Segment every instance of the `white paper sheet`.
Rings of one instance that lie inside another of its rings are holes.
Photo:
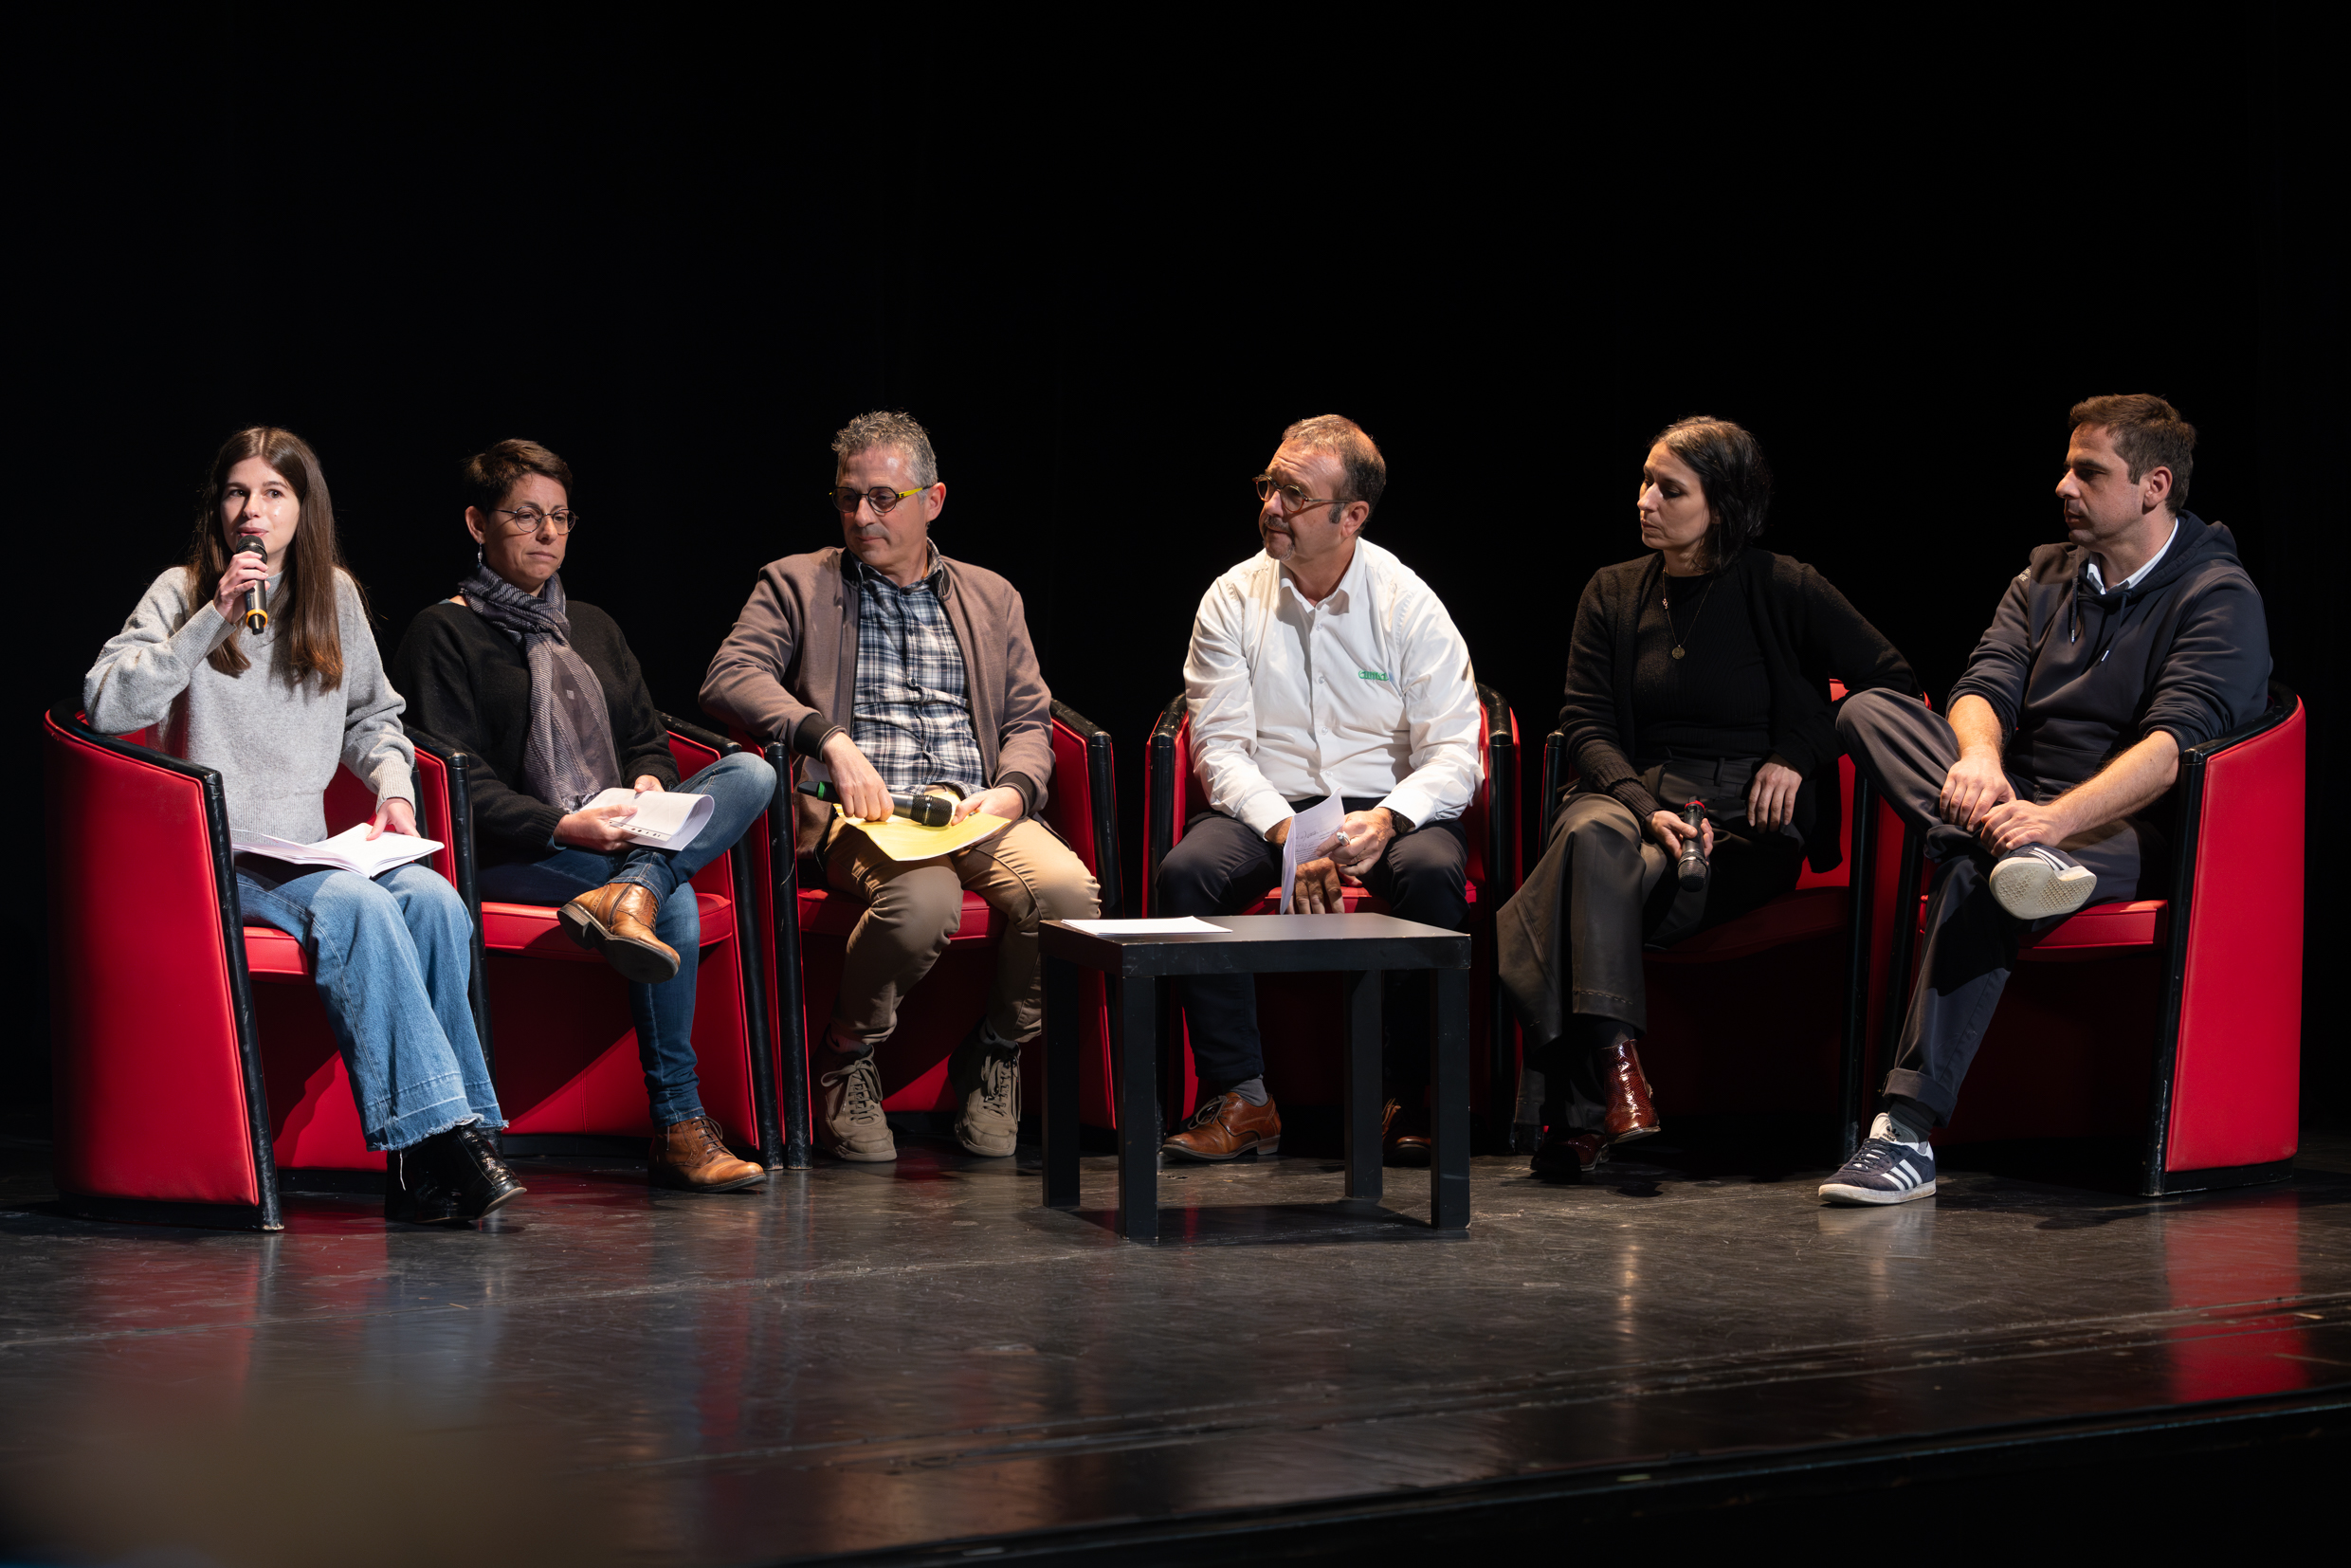
[[[1281,912],[1293,913],[1293,893],[1298,866],[1325,854],[1334,843],[1346,816],[1342,799],[1335,793],[1317,805],[1294,816],[1283,848]]]
[[[1194,933],[1222,933],[1229,930],[1194,917],[1119,920],[1070,920],[1061,923],[1095,935],[1172,935]]]
[[[444,843],[388,830],[374,841],[367,840],[368,824],[362,823],[328,839],[312,844],[299,844],[261,833],[232,834],[232,848],[299,865],[322,866],[354,871],[372,879],[397,866],[427,857],[444,848]]]
[[[641,793],[622,787],[606,790],[587,802],[585,809],[633,805],[636,813],[613,825],[632,840],[674,852],[689,845],[716,809],[713,797],[692,793],[658,791]]]

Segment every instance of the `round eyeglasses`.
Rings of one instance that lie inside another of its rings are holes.
[[[1294,515],[1316,506],[1340,503],[1340,498],[1314,498],[1307,496],[1301,485],[1280,483],[1268,473],[1261,473],[1253,482],[1260,501],[1273,501],[1277,496],[1281,499],[1283,515]]]
[[[929,486],[919,486],[904,490],[892,490],[883,486],[862,491],[839,485],[828,492],[834,509],[844,516],[854,515],[862,502],[870,504],[876,515],[886,515],[902,500],[918,494]]]
[[[495,508],[498,515],[510,519],[504,531],[516,537],[538,534],[545,524],[552,523],[558,536],[566,536],[576,528],[579,520],[576,513],[567,507],[545,512],[533,505],[516,509]]]

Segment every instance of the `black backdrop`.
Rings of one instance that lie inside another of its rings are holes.
[[[460,67],[395,26],[292,59],[190,35],[56,87],[22,126],[12,179],[25,279],[11,358],[41,566],[18,556],[19,609],[41,608],[12,788],[38,788],[31,715],[65,696],[152,575],[184,551],[196,484],[218,441],[245,423],[284,423],[316,444],[388,653],[411,614],[471,565],[454,480],[462,457],[509,434],[548,442],[578,471],[569,591],[619,617],[663,705],[691,714],[702,670],[764,560],[839,540],[824,502],[830,431],[864,409],[904,407],[932,429],[950,494],[938,542],[1021,586],[1048,682],[1117,738],[1129,871],[1140,849],[1139,744],[1178,677],[1193,606],[1211,576],[1255,548],[1248,481],[1292,417],[1342,410],[1381,440],[1392,483],[1371,530],[1439,590],[1534,750],[1556,707],[1565,618],[1593,568],[1634,554],[1633,477],[1650,433],[1694,411],[1740,419],[1767,443],[1781,483],[1766,544],[1819,565],[1944,691],[2028,548],[2053,536],[2067,407],[2094,392],[2160,392],[2202,429],[2191,506],[2232,525],[2269,604],[2280,672],[2312,705],[2315,778],[2341,773],[2340,674],[2320,594],[2343,561],[2329,483],[2343,460],[2340,301],[2319,234],[2338,204],[2310,97],[2284,89],[2298,41],[2258,19],[2208,38],[2065,60],[2061,31],[1880,45],[1765,29],[1561,59],[1541,40],[1394,35],[1350,63],[1170,34],[1093,64],[1003,78],[947,41],[877,60],[634,37],[562,69],[524,52]],[[17,996],[6,1080],[21,1119],[46,1102],[40,894],[29,870],[8,908]],[[2306,1050],[2315,1100],[2343,1103],[2342,1068]]]

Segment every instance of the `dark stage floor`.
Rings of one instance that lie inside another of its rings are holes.
[[[1390,1172],[1394,1214],[1344,1205],[1337,1161],[1299,1158],[1166,1174],[1169,1241],[1146,1249],[1110,1235],[1111,1161],[1087,1160],[1085,1213],[1041,1211],[1032,1165],[965,1160],[942,1141],[908,1139],[897,1166],[826,1165],[740,1195],[649,1194],[627,1161],[522,1160],[532,1195],[480,1232],[387,1229],[368,1200],[300,1197],[281,1236],[105,1227],[58,1216],[36,1145],[0,1148],[0,1472],[16,1548],[121,1554],[144,1543],[211,1544],[221,1561],[750,1562],[930,1546],[937,1560],[1090,1547],[1126,1560],[1242,1559],[1265,1541],[1217,1532],[1269,1521],[1359,1533],[1412,1499],[1635,1498],[1714,1478],[1981,1458],[2025,1442],[2123,1441],[2169,1406],[2216,1419],[2332,1421],[2351,1401],[2351,1138],[2312,1132],[2291,1184],[2157,1203],[1977,1171],[1947,1172],[1938,1199],[1880,1212],[1823,1209],[1813,1171],[1756,1174],[1756,1160],[1663,1149],[1581,1187],[1539,1185],[1514,1160],[1479,1159],[1470,1235],[1439,1241],[1412,1219],[1421,1174]]]

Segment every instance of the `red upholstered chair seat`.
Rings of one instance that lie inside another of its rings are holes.
[[[1497,1147],[1504,1140],[1519,1067],[1520,1033],[1495,975],[1492,914],[1516,890],[1522,870],[1517,782],[1517,725],[1506,704],[1491,687],[1477,687],[1483,711],[1481,784],[1461,817],[1467,844],[1467,890],[1472,948],[1470,1080],[1473,1110],[1485,1130],[1484,1146]],[[1267,1085],[1285,1107],[1336,1107],[1340,1097],[1337,980],[1324,975],[1260,975],[1257,980],[1260,1034],[1285,1044],[1267,1054]],[[1165,707],[1145,752],[1145,788],[1150,827],[1144,913],[1151,913],[1159,864],[1182,838],[1188,821],[1210,809],[1191,757],[1188,705],[1180,696]],[[1165,1115],[1182,1115],[1197,1096],[1186,1025],[1177,1012],[1176,1031],[1183,1047],[1168,1054]],[[1362,887],[1345,886],[1341,897],[1347,913],[1390,913],[1387,903]],[[1279,887],[1245,914],[1279,914]]]
[[[1940,1145],[2094,1135],[2130,1139],[2137,1146],[2139,1189],[2149,1195],[2283,1177],[2297,1148],[2304,859],[2305,715],[2294,694],[2272,683],[2269,711],[2250,725],[2187,751],[2170,802],[2175,850],[2171,897],[2091,905],[2050,931],[2026,939]],[[1907,977],[1928,899],[1919,897],[1901,960]],[[1909,886],[1924,884],[1915,838],[1904,849]],[[1890,1037],[1908,983],[1889,996],[1881,1037]],[[1870,1077],[1883,1078],[1883,1048]]]
[[[796,894],[802,933],[847,939],[866,907],[860,900],[827,890],[811,890],[804,887]],[[964,893],[960,922],[950,942],[993,942],[1001,939],[1007,926],[1004,917],[975,893]]]
[[[1840,1157],[1861,1121],[1860,1062],[1873,1012],[1850,995],[1856,984],[1868,998],[1882,999],[1887,980],[1889,942],[1869,942],[1870,932],[1898,907],[1895,857],[1880,852],[1879,845],[1899,842],[1899,823],[1856,775],[1850,758],[1840,758],[1839,864],[1824,873],[1805,865],[1793,890],[1745,914],[1644,957],[1649,1016],[1640,1056],[1666,1123],[1693,1115],[1773,1115],[1794,1127],[1815,1123],[1830,1130]],[[1545,841],[1563,789],[1573,776],[1562,735],[1553,732],[1544,748]],[[1852,887],[1857,868],[1868,889],[1868,925],[1854,930]],[[1827,693],[1833,702],[1847,695],[1842,682],[1831,681]],[[1520,1107],[1531,1124],[1534,1107]]]
[[[752,848],[753,876],[758,887],[757,938],[760,954],[775,980],[769,995],[789,1158],[796,1165],[808,1161],[811,1084],[806,1052],[827,1027],[840,980],[846,941],[865,909],[859,899],[803,884],[790,834],[791,813],[777,811],[777,828]],[[995,970],[993,951],[1008,923],[977,895],[967,892],[947,951],[900,1005],[896,1030],[876,1055],[888,1113],[938,1113],[957,1108],[947,1072],[949,1056],[984,1012]],[[1054,702],[1050,731],[1054,771],[1042,817],[1097,880],[1105,916],[1122,912],[1112,760],[1108,734],[1066,704]],[[1081,1110],[1087,1124],[1107,1126],[1110,1113],[1108,1033],[1101,976],[1088,975],[1081,984],[1086,1014],[1081,1048]],[[778,773],[781,790],[791,791],[800,759],[771,742],[762,753]],[[1042,1067],[1040,1051],[1024,1053],[1025,1103],[1041,1104],[1042,1084],[1026,1080]]]
[[[1647,955],[1645,962],[1668,968],[1744,958],[1780,946],[1845,932],[1849,916],[1850,892],[1844,886],[1799,887],[1769,904],[1691,937],[1667,949]]]
[[[483,942],[490,951],[527,955],[536,957],[597,964],[604,962],[598,956],[577,945],[561,930],[557,908],[485,901],[481,904]],[[696,890],[703,948],[733,940],[735,934],[735,906],[730,897]]]
[[[476,1010],[504,1112],[510,1149],[526,1153],[601,1147],[579,1140],[642,1140],[652,1131],[626,985],[598,956],[577,945],[561,930],[556,907],[475,899],[483,942],[484,1002]],[[693,879],[702,928],[692,1033],[701,1098],[733,1147],[773,1166],[784,1160],[767,1036],[763,984],[752,973],[738,927],[739,877],[750,868],[749,855],[739,845],[707,864]],[[429,820],[450,821],[453,793],[466,787],[473,759],[437,738],[412,731],[422,759],[430,758],[420,804]],[[736,748],[724,738],[664,715],[680,777],[690,777]],[[471,897],[473,847],[469,830],[434,834],[450,838],[446,876]],[[765,840],[764,816],[748,829],[746,838]]]

